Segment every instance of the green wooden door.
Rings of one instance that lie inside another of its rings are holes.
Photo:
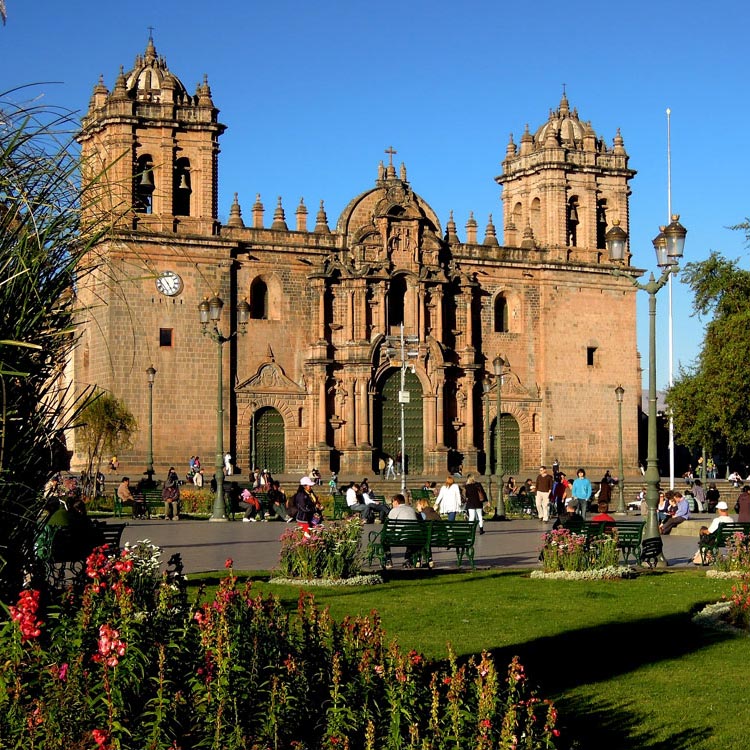
[[[265,408],[258,411],[255,416],[255,446],[256,468],[267,469],[273,474],[283,473],[285,469],[285,443],[283,419],[280,413],[272,408]],[[253,436],[251,432],[251,451]]]
[[[500,421],[501,437],[502,463],[503,475],[516,475],[520,468],[520,431],[518,423],[511,414],[503,413]],[[490,442],[490,465],[491,473],[497,473],[496,450],[496,434],[497,420],[493,420],[491,427]]]
[[[375,417],[375,439],[383,455],[396,457],[401,449],[401,411],[398,399],[401,375],[400,370],[392,370],[383,382]],[[409,394],[409,403],[404,404],[404,412],[405,438],[408,474],[420,474],[424,467],[423,430],[422,426],[423,418],[422,393],[421,385],[416,375],[407,370],[405,381],[405,389]]]

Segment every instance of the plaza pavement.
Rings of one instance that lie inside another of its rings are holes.
[[[235,521],[211,522],[200,520],[183,520],[172,522],[160,519],[144,520],[127,519],[128,524],[123,533],[122,543],[148,539],[162,549],[162,561],[166,562],[173,553],[180,552],[187,573],[223,570],[228,557],[233,560],[235,570],[250,571],[270,571],[278,564],[281,534],[293,525],[278,521],[243,523],[239,518]],[[542,531],[552,526],[530,519],[501,522],[485,521],[486,534],[477,537],[475,547],[475,562],[478,569],[514,568],[533,568],[538,566],[538,554]],[[663,536],[665,556],[671,567],[692,567],[691,559],[697,548],[697,526],[710,521],[710,516],[694,516],[689,528],[677,530],[685,533]],[[438,550],[433,555],[437,570],[456,570],[456,557],[454,551]],[[366,545],[369,532],[381,528],[376,524],[365,526],[363,532],[363,549]],[[403,558],[401,549],[395,549],[394,562],[397,567]],[[639,515],[627,517],[632,520],[641,520]],[[464,569],[468,569],[468,563],[464,560]],[[380,569],[376,562],[373,571]]]

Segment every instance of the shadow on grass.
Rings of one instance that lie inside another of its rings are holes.
[[[537,687],[541,696],[555,699],[560,711],[560,722],[566,736],[577,743],[571,746],[586,750],[693,750],[712,734],[711,728],[680,729],[686,725],[682,719],[664,717],[664,727],[674,726],[675,732],[662,742],[654,738],[643,727],[642,717],[622,706],[608,703],[605,696],[594,705],[564,698],[567,691],[584,686],[593,686],[617,676],[636,671],[642,666],[672,661],[733,636],[715,631],[706,631],[692,624],[689,612],[569,631],[557,635],[491,650],[497,666],[508,664],[515,655],[519,657],[531,682]],[[634,699],[643,709],[641,713],[659,712],[658,695],[649,706],[649,684],[643,684]],[[678,633],[679,637],[666,639],[654,637],[655,633]]]

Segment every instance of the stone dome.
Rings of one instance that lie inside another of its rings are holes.
[[[134,99],[158,102],[163,100],[161,92],[165,89],[170,89],[174,92],[173,101],[180,101],[188,97],[187,91],[181,81],[169,71],[165,58],[158,56],[152,38],[150,37],[144,54],[136,57],[133,69],[126,74],[126,87],[129,95]]]
[[[580,120],[576,109],[571,110],[564,92],[558,110],[551,110],[549,120],[537,130],[534,137],[534,141],[537,147],[542,147],[549,139],[554,139],[557,145],[579,148],[583,148],[585,134],[596,137],[589,122]]]

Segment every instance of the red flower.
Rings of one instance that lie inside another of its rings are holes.
[[[33,590],[25,590],[20,593],[17,606],[11,606],[9,609],[12,620],[18,622],[23,640],[31,640],[39,637],[41,633],[40,629],[41,621],[37,620],[36,616],[39,606],[39,599],[40,595],[39,591]]]
[[[232,567],[233,565],[233,559],[231,558],[227,558],[225,562],[225,568],[228,569]]]
[[[108,734],[103,730],[98,729],[94,729],[92,732],[93,738],[96,743],[98,747],[104,747],[108,740]]]

